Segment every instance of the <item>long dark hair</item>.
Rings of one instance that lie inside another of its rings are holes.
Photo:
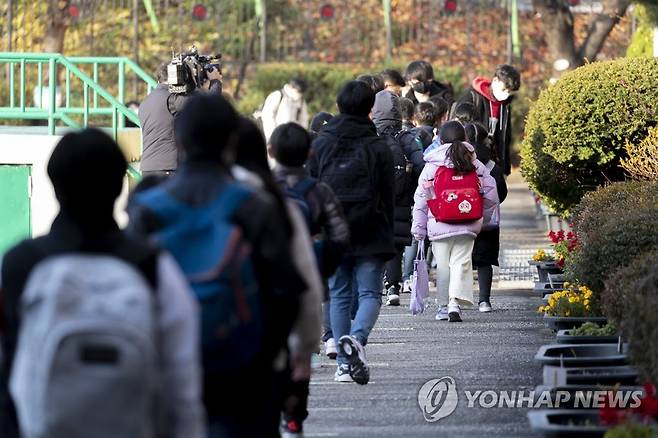
[[[480,122],[473,122],[465,125],[465,131],[468,142],[475,146],[479,161],[485,162],[491,159],[497,162],[496,151],[492,144],[492,141],[486,128]],[[488,153],[484,161],[480,156],[484,147]]]
[[[281,217],[287,229],[288,236],[292,236],[292,226],[287,213],[286,203],[277,183],[276,182],[270,169],[267,156],[265,139],[256,124],[246,117],[240,116],[238,124],[238,132],[239,138],[235,164],[239,165],[252,172],[258,176],[263,183],[265,191],[273,197],[280,208]]]
[[[475,166],[473,163],[473,157],[471,152],[464,143],[466,140],[466,136],[464,128],[461,123],[455,121],[451,121],[444,124],[441,128],[438,136],[443,144],[450,143],[451,145],[448,151],[447,156],[452,163],[455,170],[458,174],[463,174],[471,172],[475,170]]]

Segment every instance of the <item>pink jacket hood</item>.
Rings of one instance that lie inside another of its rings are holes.
[[[426,164],[419,178],[419,183],[414,196],[413,219],[411,233],[416,237],[428,238],[433,241],[460,235],[471,235],[475,237],[481,230],[483,226],[488,227],[497,226],[499,219],[497,215],[498,198],[495,179],[491,176],[489,171],[484,164],[477,160],[474,147],[464,141],[465,146],[471,151],[478,176],[481,182],[484,207],[484,217],[476,221],[460,224],[449,224],[437,221],[429,210],[426,201],[434,197],[433,182],[435,173],[439,167],[454,167],[447,155],[448,150],[452,144],[440,144],[437,139],[426,151],[424,157]]]

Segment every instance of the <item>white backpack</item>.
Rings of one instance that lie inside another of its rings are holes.
[[[157,378],[157,364],[155,326],[155,303],[153,289],[137,269],[118,258],[106,255],[84,255],[76,254],[47,258],[33,269],[23,293],[21,306],[22,320],[18,344],[10,379],[10,390],[15,404],[23,438],[148,438],[155,435],[154,407]]]

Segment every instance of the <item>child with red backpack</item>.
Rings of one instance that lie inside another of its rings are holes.
[[[439,309],[435,319],[461,322],[461,305],[472,305],[473,291],[472,254],[475,238],[482,228],[483,223],[489,223],[498,203],[495,180],[491,176],[489,170],[476,158],[473,146],[466,142],[465,130],[461,123],[453,121],[441,126],[438,139],[425,151],[426,166],[421,174],[414,198],[412,233],[414,238],[421,241],[428,237],[432,244],[432,251],[437,260],[437,290]]]

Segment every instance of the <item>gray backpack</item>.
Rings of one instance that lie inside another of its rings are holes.
[[[18,344],[10,379],[10,390],[15,404],[23,438],[133,438],[149,438],[155,435],[154,401],[157,390],[156,320],[153,289],[137,269],[117,258],[105,255],[63,255],[46,259],[34,268],[27,282],[21,301],[22,320]]]

